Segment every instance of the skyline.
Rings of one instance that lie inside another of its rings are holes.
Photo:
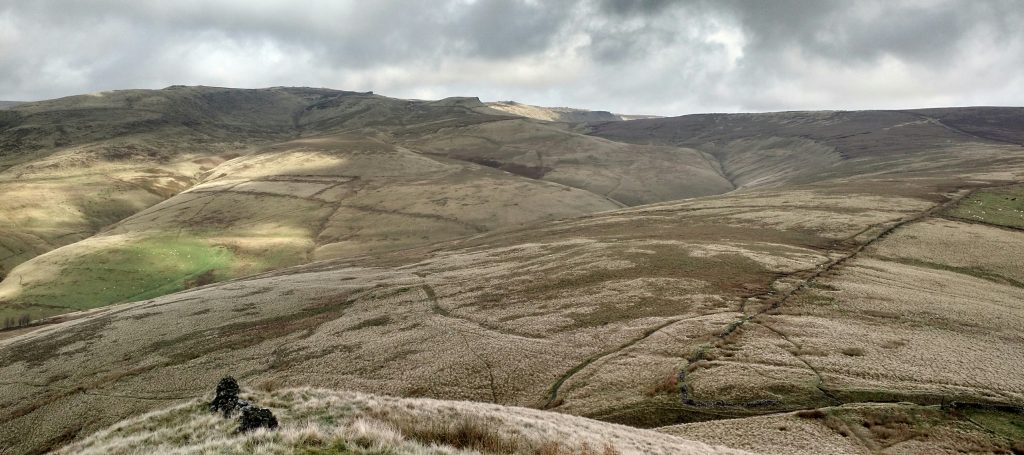
[[[672,115],[707,112],[886,109],[980,105],[1024,105],[1024,32],[1016,25],[1024,21],[1024,8],[1010,0],[963,2],[938,0],[886,2],[786,1],[782,2],[569,0],[546,2],[508,0],[382,1],[373,3],[309,1],[291,3],[225,1],[154,3],[114,1],[66,2],[0,2],[0,66],[13,70],[0,72],[0,100],[31,101],[100,91],[135,88],[154,89],[179,84],[235,87],[306,86],[373,92],[399,98],[437,99],[452,96],[476,96],[485,101],[509,100],[544,106],[561,106],[635,114]]]

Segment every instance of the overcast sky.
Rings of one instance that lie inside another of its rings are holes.
[[[0,0],[0,100],[33,100],[122,88],[160,88],[175,84],[241,87],[310,86],[374,92],[394,97],[434,99],[449,96],[478,96],[485,101],[510,99],[533,104],[667,115],[703,112],[930,107],[964,105],[1024,105],[1024,0],[909,0],[905,1],[749,0],[636,1],[588,0],[446,0],[272,1],[250,0],[98,1]]]

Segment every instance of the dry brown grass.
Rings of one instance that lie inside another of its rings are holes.
[[[538,446],[527,438],[517,434],[510,435],[481,422],[476,416],[467,416],[444,421],[434,420],[428,421],[390,420],[402,435],[427,445],[446,446],[489,454],[504,455],[524,454],[537,455],[621,455],[621,452],[608,442],[601,447],[592,447],[587,441],[578,446],[558,441],[544,441]]]
[[[15,450],[32,450],[76,432],[70,416],[94,415],[82,432],[204,392],[203,384],[243,370],[256,385],[262,381],[558,408],[559,411],[645,426],[828,405],[832,394],[847,400],[928,400],[942,396],[1020,400],[1023,386],[1014,374],[1020,367],[1020,290],[995,276],[1017,279],[1019,239],[989,229],[910,224],[816,280],[779,308],[753,318],[821,266],[852,251],[898,221],[919,214],[961,187],[1013,177],[1020,169],[1020,149],[956,142],[940,127],[934,143],[900,144],[884,122],[853,115],[853,124],[838,124],[817,114],[770,114],[753,131],[799,116],[795,125],[872,131],[870,135],[837,136],[840,145],[811,138],[737,142],[721,138],[748,189],[723,196],[675,201],[475,236],[479,228],[540,220],[518,204],[526,193],[534,207],[558,209],[580,198],[552,180],[625,200],[651,201],[696,194],[722,183],[714,159],[686,147],[636,147],[577,135],[525,120],[492,120],[452,113],[473,111],[458,100],[423,107],[421,114],[370,96],[332,98],[304,120],[304,126],[341,127],[390,137],[388,145],[361,137],[356,145],[336,137],[303,138],[226,162],[181,163],[181,172],[200,166],[224,166],[176,201],[211,195],[224,197],[205,208],[188,199],[180,211],[163,204],[121,226],[132,229],[182,229],[242,256],[261,257],[285,246],[313,257],[347,257],[98,311],[66,323],[0,341],[0,442],[28,435]],[[540,172],[530,180],[417,152],[498,161],[501,169]],[[927,140],[934,124],[916,123],[898,127]],[[801,424],[775,422],[766,431],[797,434]],[[671,389],[685,390],[706,409],[683,405]],[[580,212],[616,204],[592,194]],[[385,254],[385,250],[458,237],[474,236]],[[244,274],[263,268],[258,260],[239,261]],[[666,166],[666,160],[700,159],[703,165]],[[814,165],[800,170],[792,161],[812,153]],[[376,157],[388,156],[388,172],[374,173]],[[60,267],[51,267],[34,277],[50,283]],[[333,115],[364,108],[366,113],[348,121]],[[800,182],[770,190],[752,188],[763,183]],[[199,227],[215,225],[222,235],[206,236]],[[258,221],[251,216],[264,208],[275,214]],[[672,384],[674,372],[686,371],[684,384]],[[509,184],[529,191],[499,195]],[[762,145],[774,150],[762,157],[753,152]],[[555,141],[566,147],[541,156]],[[842,452],[847,446],[811,446]]]
[[[759,403],[756,412],[821,404],[816,376],[794,353],[811,363],[887,359],[879,353],[914,348],[920,343],[910,338],[906,346],[883,350],[861,345],[866,335],[835,336],[856,325],[835,330],[818,325],[836,306],[800,309],[813,323],[788,326],[762,321],[798,340],[798,348],[763,327],[747,324],[716,346],[714,338],[762,305],[749,297],[792,284],[779,276],[799,276],[828,260],[829,239],[851,229],[797,232],[738,226],[729,214],[712,215],[705,210],[754,211],[788,207],[789,221],[812,220],[827,206],[842,212],[848,206],[909,210],[918,204],[903,198],[814,196],[807,192],[776,191],[670,204],[553,223],[431,247],[358,260],[359,266],[341,261],[314,264],[101,311],[72,322],[0,342],[0,382],[55,379],[48,386],[70,390],[87,383],[87,391],[71,393],[20,418],[6,421],[0,433],[6,439],[37,418],[55,425],[36,428],[39,435],[61,434],[60,407],[88,398],[81,411],[101,416],[94,425],[111,424],[110,417],[152,409],[167,399],[204,393],[202,385],[238,371],[250,371],[253,384],[266,380],[405,395],[474,400],[540,407],[550,402],[552,385],[562,380],[555,402],[560,411],[639,425],[661,425],[704,414],[682,405],[665,380],[686,367],[689,391],[698,399]],[[12,402],[25,401],[31,389],[10,388],[2,396]],[[872,212],[872,221],[905,216],[903,211]],[[687,363],[695,349],[710,344],[705,360]],[[806,339],[806,332],[833,336],[835,345]],[[94,394],[150,397],[145,402],[114,398],[96,399]],[[864,357],[843,357],[840,349],[864,347]],[[826,283],[814,292],[840,293],[844,286]],[[895,339],[892,333],[872,329],[882,343]],[[231,365],[230,370],[197,368],[200,364]],[[876,371],[858,362],[852,371]],[[131,372],[115,378],[110,371]],[[908,375],[906,385],[920,380]]]
[[[320,259],[375,254],[479,233],[484,231],[543,220],[576,216],[619,207],[600,196],[580,190],[536,182],[470,164],[430,159],[406,149],[358,137],[339,136],[327,138],[303,139],[270,146],[219,165],[195,186],[147,209],[157,199],[130,209],[102,225],[119,222],[102,233],[30,261],[9,272],[18,279],[3,281],[0,291],[0,315],[6,307],[25,305],[38,317],[66,311],[140,299]],[[99,279],[93,269],[126,249],[132,258],[145,254],[108,286],[125,290],[106,296],[90,288]],[[174,261],[186,255],[200,264],[204,251],[228,256],[225,263],[212,264],[210,269],[194,269]],[[73,286],[83,290],[82,302],[63,303],[58,294]],[[143,276],[133,282],[133,273]],[[175,238],[169,246],[166,237]]]
[[[815,409],[811,410],[805,410],[796,412],[794,415],[801,418],[812,419],[823,419],[826,417],[826,413],[819,409]]]
[[[277,431],[260,430],[244,434],[234,434],[232,421],[207,412],[202,404],[193,402],[126,420],[57,451],[58,454],[225,453],[281,454],[288,453],[346,453],[529,455],[740,454],[744,452],[697,443],[651,431],[632,429],[570,416],[526,409],[469,403],[394,398],[314,389],[291,389],[274,392],[251,394],[247,397],[270,407],[282,424]]]
[[[678,425],[659,429],[667,433],[707,441],[721,441],[734,446],[776,454],[840,453],[936,453],[1010,453],[1024,428],[1024,420],[1017,414],[984,411],[972,416],[969,422],[964,415],[944,411],[937,406],[921,406],[904,403],[878,404],[854,404],[760,417]]]
[[[668,375],[660,382],[649,388],[645,393],[646,396],[652,397],[663,394],[670,395],[678,394],[680,392],[679,387],[679,375],[674,373],[669,375]]]

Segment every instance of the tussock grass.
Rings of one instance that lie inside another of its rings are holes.
[[[245,434],[234,434],[235,421],[211,413],[197,400],[123,421],[59,450],[57,454],[283,454],[367,454],[458,455],[481,454],[508,455],[614,455],[647,453],[664,454],[740,454],[744,452],[696,443],[672,436],[543,411],[467,402],[394,398],[355,393],[303,388],[266,392],[251,392],[247,397],[269,406],[281,419],[281,428],[275,432],[261,429]]]

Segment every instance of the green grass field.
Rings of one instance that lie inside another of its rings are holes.
[[[947,212],[947,215],[966,220],[1016,228],[1024,228],[1024,186],[1020,185],[1015,186],[979,191],[966,198]]]
[[[100,251],[75,258],[63,267],[60,279],[48,282],[46,286],[27,287],[14,306],[0,310],[0,317],[29,313],[33,319],[55,313],[93,308],[113,303],[142,300],[182,290],[186,288],[226,278],[234,261],[234,255],[229,249],[194,239],[150,238],[119,248]]]

